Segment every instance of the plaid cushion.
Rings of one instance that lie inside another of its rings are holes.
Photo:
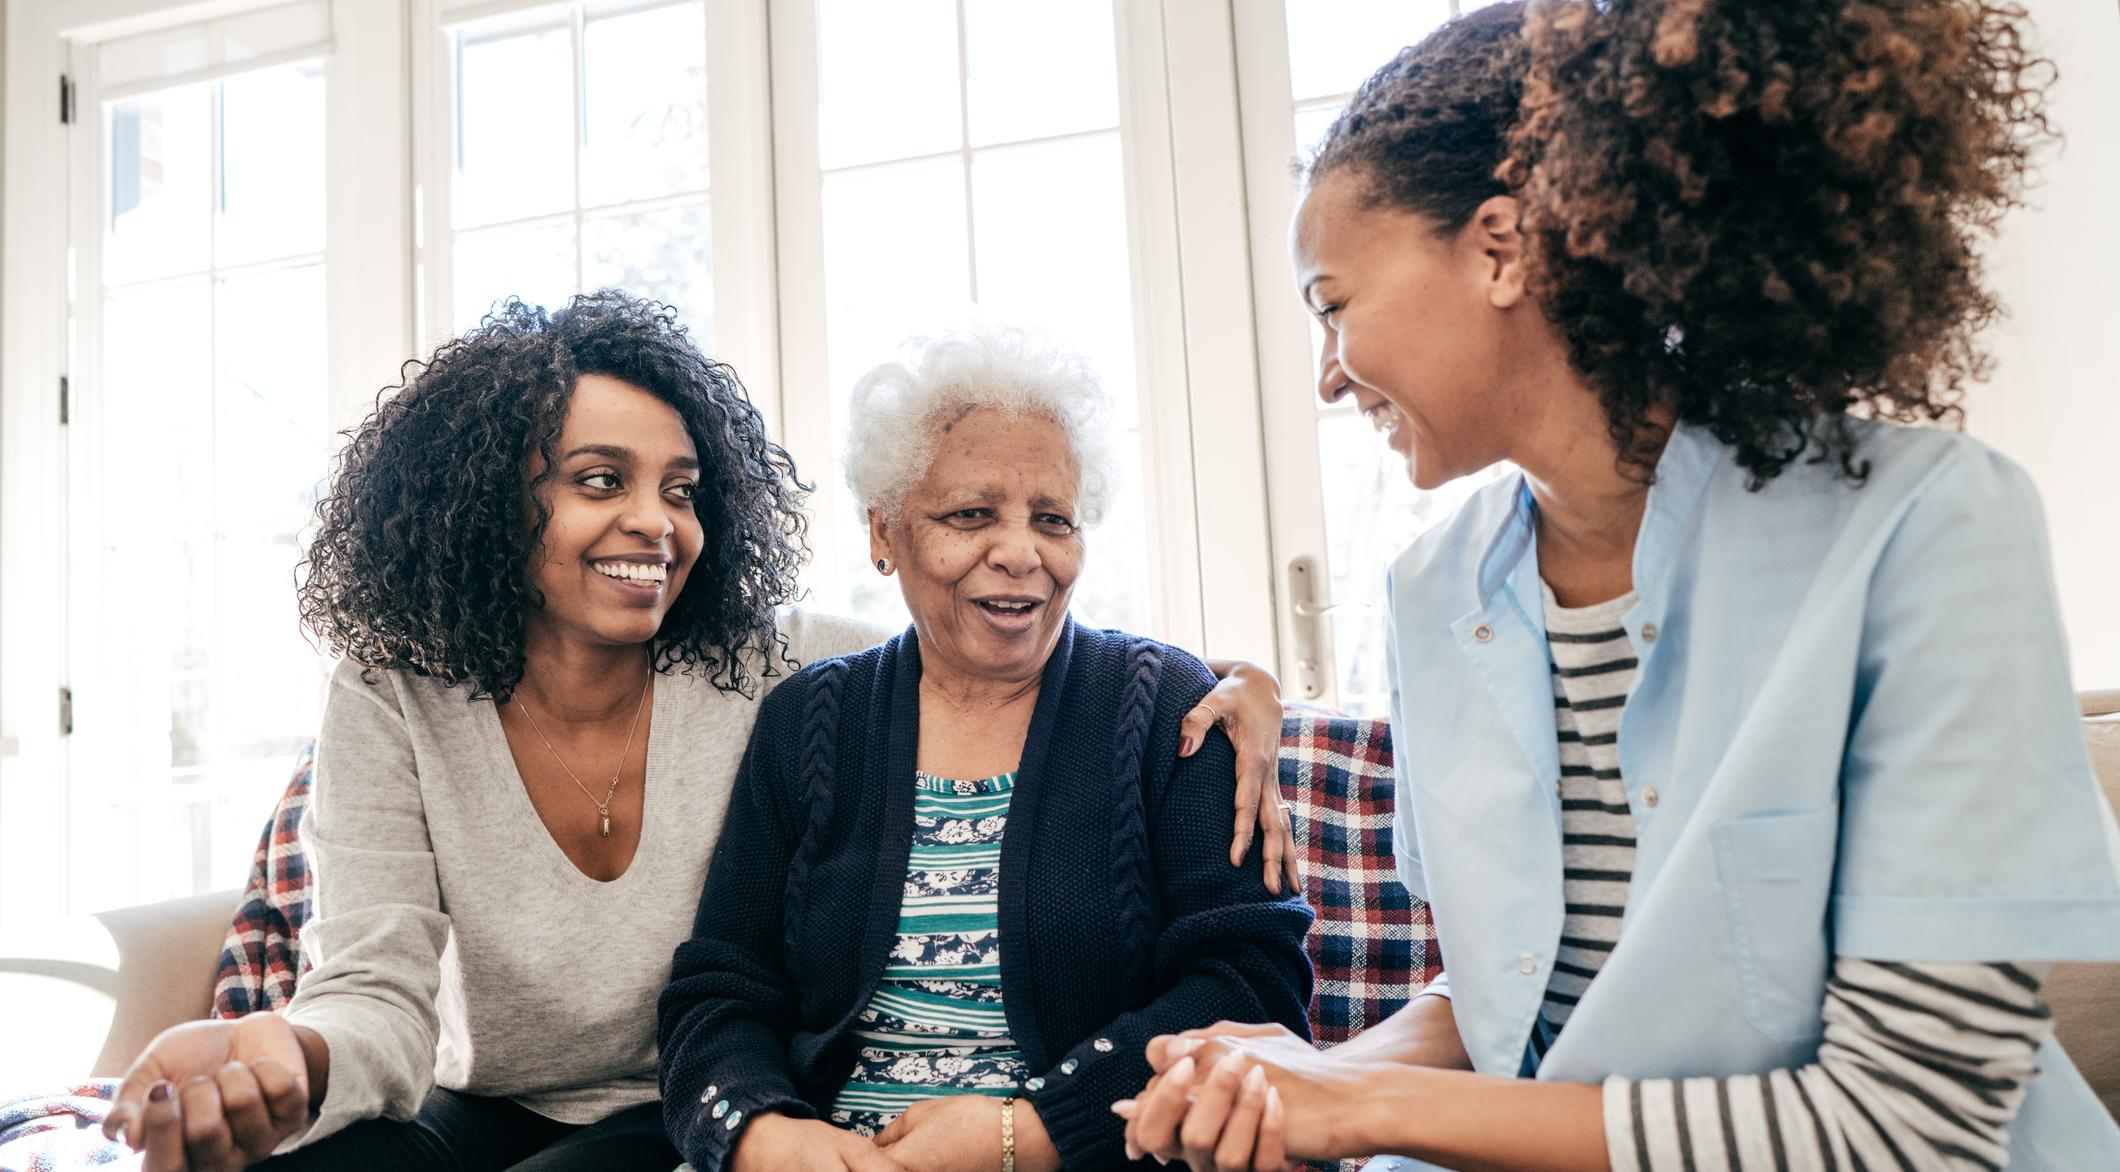
[[[1285,714],[1279,765],[1283,798],[1293,804],[1293,832],[1308,897],[1318,915],[1306,943],[1317,971],[1310,1017],[1315,1038],[1324,1047],[1340,1044],[1401,1008],[1442,970],[1428,906],[1412,897],[1398,879],[1392,852],[1391,829],[1395,798],[1389,723],[1292,708]]]
[[[1285,800],[1293,805],[1292,829],[1309,901],[1317,914],[1305,944],[1315,966],[1314,993],[1309,1015],[1314,1037],[1322,1048],[1338,1045],[1399,1010],[1443,970],[1427,905],[1411,896],[1399,880],[1392,851],[1391,830],[1395,800],[1391,736],[1388,721],[1359,719],[1310,709],[1289,708],[1284,715],[1278,774]],[[1355,1172],[1365,1160],[1305,1166]]]
[[[310,791],[314,762],[313,743],[300,752],[290,782],[261,837],[242,899],[222,947],[212,1009],[216,1017],[229,1018],[253,1011],[281,1008],[291,999],[302,967],[297,939],[310,907],[310,878],[297,828]]]

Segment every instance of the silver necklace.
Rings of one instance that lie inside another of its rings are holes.
[[[577,786],[597,807],[601,823],[601,836],[608,838],[611,831],[610,802],[618,785],[636,733],[639,719],[644,706],[645,695],[653,674],[651,670],[642,687],[625,745],[605,795],[600,801],[559,755],[536,722],[526,699],[519,693],[513,698],[522,705],[522,712],[548,751]]]

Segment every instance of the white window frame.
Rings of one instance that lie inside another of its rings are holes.
[[[182,27],[205,20],[275,6],[282,0],[7,0],[4,226],[0,227],[5,284],[0,313],[0,637],[7,645],[0,663],[0,929],[87,908],[71,907],[75,849],[93,851],[96,828],[74,824],[75,798],[126,780],[77,775],[93,758],[75,754],[57,716],[60,689],[79,683],[73,733],[85,738],[114,714],[97,712],[93,665],[73,663],[69,628],[97,617],[70,613],[70,546],[94,537],[68,518],[92,470],[73,453],[93,451],[97,376],[103,129],[92,47],[110,38]],[[351,425],[371,411],[378,390],[394,380],[412,342],[411,224],[403,5],[373,0],[334,0],[326,95],[325,293],[328,417],[334,431]],[[72,123],[59,124],[61,75],[72,80]],[[61,424],[59,386],[63,377],[79,410]]]
[[[708,0],[706,33],[709,172],[707,194],[711,244],[715,358],[735,366],[774,434],[779,434],[777,285],[772,227],[773,189],[767,65],[763,52],[747,52],[744,46],[763,46],[767,40],[765,0]],[[449,44],[453,28],[469,22],[554,5],[555,0],[410,0],[412,134],[418,192],[421,337],[427,349],[453,336],[452,118],[455,60]]]

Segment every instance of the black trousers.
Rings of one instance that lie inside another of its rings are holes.
[[[574,1125],[552,1120],[506,1099],[478,1097],[436,1087],[411,1121],[364,1120],[316,1143],[253,1166],[273,1172],[370,1172],[381,1169],[433,1172],[598,1172],[639,1168],[647,1172],[671,1172],[682,1160],[664,1133],[660,1102],[643,1104],[589,1125]]]

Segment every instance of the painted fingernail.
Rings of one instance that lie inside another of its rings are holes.
[[[1192,1054],[1204,1044],[1204,1040],[1197,1038],[1181,1038],[1171,1042],[1169,1052],[1173,1055],[1181,1057]]]
[[[1263,1066],[1253,1066],[1246,1074],[1243,1081],[1244,1089],[1247,1094],[1256,1094],[1266,1082],[1266,1078]]]
[[[1182,1083],[1190,1081],[1195,1071],[1196,1064],[1194,1059],[1189,1053],[1172,1066],[1167,1076],[1175,1082]]]
[[[1119,1116],[1130,1118],[1136,1105],[1136,1101],[1132,1099],[1121,1099],[1111,1104],[1111,1111]]]
[[[155,1102],[163,1102],[170,1098],[172,1091],[172,1084],[167,1081],[160,1081],[153,1085],[148,1092],[148,1100]]]
[[[1215,1065],[1213,1074],[1218,1076],[1226,1072],[1232,1072],[1240,1068],[1245,1061],[1241,1052],[1232,1050],[1221,1058]]]

